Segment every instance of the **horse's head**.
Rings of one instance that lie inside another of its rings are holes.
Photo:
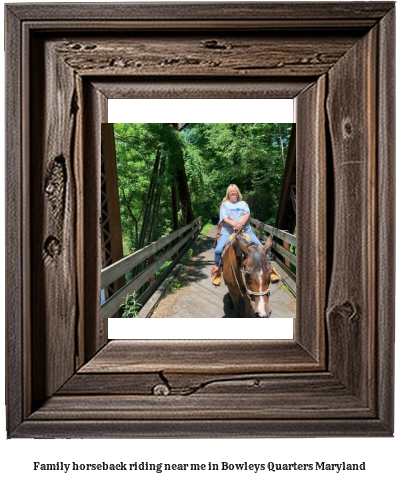
[[[253,312],[258,316],[262,318],[270,318],[271,312],[269,301],[270,289],[270,277],[272,270],[270,263],[266,256],[272,245],[272,241],[270,237],[263,248],[253,244],[249,244],[242,237],[237,237],[237,243],[243,254],[243,259],[241,267],[241,273],[242,279],[247,295],[250,299]]]

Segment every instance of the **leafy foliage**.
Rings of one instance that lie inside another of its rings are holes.
[[[190,124],[186,134],[187,145],[185,161],[187,169],[187,173],[191,175],[188,169],[191,161],[200,160],[205,171],[202,169],[204,191],[197,210],[207,219],[218,214],[220,203],[225,195],[227,186],[231,184],[236,184],[251,208],[252,215],[264,222],[274,224],[277,212],[281,185],[291,129],[291,124],[246,124],[224,123],[222,124]],[[195,159],[189,156],[192,151],[197,155]]]
[[[123,307],[122,319],[123,318],[136,318],[138,317],[139,309],[141,305],[137,300],[137,296],[136,292],[131,294],[127,294],[125,300]]]
[[[184,141],[181,134],[168,125],[169,124],[114,124],[119,194],[121,211],[122,229],[124,240],[130,252],[136,250],[139,239],[140,228],[148,198],[148,194],[155,162],[158,152],[160,157],[165,159],[165,169],[162,175],[158,175],[156,183],[161,194],[160,211],[157,228],[154,235],[156,239],[171,232],[171,187],[174,183],[173,177],[180,162],[178,155]]]
[[[229,184],[236,184],[251,208],[251,216],[270,224],[275,223],[291,128],[291,124],[190,123],[183,132],[179,132],[170,124],[114,124],[116,145],[117,166],[123,237],[126,246],[130,252],[134,251],[137,247],[155,162],[158,156],[164,161],[164,171],[156,176],[156,186],[160,192],[160,201],[158,215],[152,210],[151,217],[156,219],[152,236],[156,240],[172,231],[172,188],[175,184],[175,175],[183,160],[186,172],[188,185],[195,217],[202,215],[205,222],[218,218],[219,207]]]

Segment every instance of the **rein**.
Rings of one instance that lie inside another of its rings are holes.
[[[231,255],[231,251],[232,247],[230,244],[229,250],[230,264],[232,272],[233,275],[240,293],[243,298],[243,294],[241,291],[241,287],[236,276],[236,275],[232,262]],[[246,289],[246,293],[248,291],[244,280],[244,285]]]

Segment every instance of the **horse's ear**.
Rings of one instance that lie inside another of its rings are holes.
[[[237,243],[241,251],[246,255],[248,254],[248,250],[247,246],[246,241],[244,241],[239,235],[236,240]]]
[[[264,245],[263,250],[266,256],[267,252],[268,253],[272,246],[272,239],[270,235],[268,239],[266,242],[265,247]]]

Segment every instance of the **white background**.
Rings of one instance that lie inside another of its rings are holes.
[[[244,483],[255,486],[274,485],[287,485],[334,486],[338,484],[347,487],[366,482],[372,485],[398,485],[399,476],[397,469],[399,453],[397,438],[376,438],[264,439],[146,440],[6,440],[5,423],[5,409],[4,414],[0,415],[3,436],[0,443],[1,453],[1,477],[16,485],[24,483],[66,486],[93,483],[104,486],[117,481],[119,486],[132,486],[160,482],[164,485],[183,486],[197,486],[221,484],[240,485]],[[366,461],[366,472],[292,472],[268,473],[206,471],[202,472],[166,472],[159,474],[152,472],[139,473],[127,472],[74,472],[66,474],[59,472],[33,472],[33,461],[52,463],[59,461],[83,463],[120,462],[132,463],[138,461],[180,463],[237,462],[266,463],[270,461],[284,463],[312,463],[319,461],[334,463],[346,462],[350,463]],[[1,274],[4,290],[4,232],[1,232]],[[4,91],[4,53],[2,52],[1,83]],[[0,294],[3,323],[4,323],[4,292]],[[2,372],[0,389],[4,400],[4,376]],[[4,196],[4,179],[2,170],[0,193]],[[2,205],[0,213],[4,229],[4,209]],[[1,350],[4,351],[4,332],[1,336]],[[4,124],[1,132],[4,140]],[[396,418],[399,409],[396,405]],[[4,204],[3,196],[0,201]]]
[[[241,99],[232,101],[227,99],[175,99],[121,100],[109,100],[108,107],[108,121],[115,123],[119,122],[142,123],[168,123],[172,113],[176,120],[207,123],[292,123],[294,119],[294,108],[293,100],[273,100]],[[237,320],[233,318],[221,319],[192,319],[189,327],[184,319],[169,319],[154,318],[150,320],[144,319],[109,319],[108,338],[113,339],[129,338],[144,339],[170,339],[174,338],[187,339],[293,339],[293,319],[284,319],[252,320],[244,318]],[[239,185],[238,181],[231,182]]]

